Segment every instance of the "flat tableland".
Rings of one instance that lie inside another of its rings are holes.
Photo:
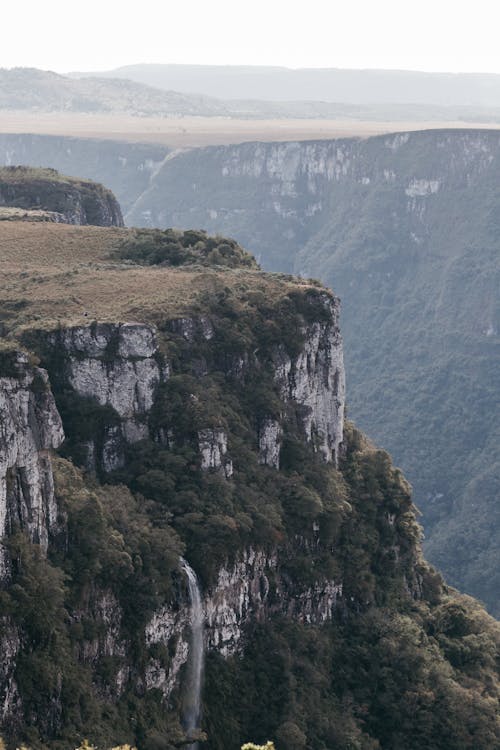
[[[415,130],[450,128],[500,128],[500,123],[470,123],[463,121],[371,121],[304,119],[274,119],[266,120],[217,117],[137,117],[126,115],[84,114],[66,113],[40,113],[4,111],[0,113],[0,133],[25,133],[109,139],[162,144],[174,148],[232,144],[251,141],[278,141],[317,140],[347,137],[368,137],[385,133]]]

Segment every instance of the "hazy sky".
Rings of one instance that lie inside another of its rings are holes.
[[[0,67],[31,66],[63,72],[71,70],[102,70],[134,62],[232,64],[268,64],[295,67],[378,67],[422,70],[500,72],[500,47],[499,43],[500,3],[496,0],[476,0],[472,3],[449,0],[303,0],[166,0],[85,0],[79,3],[68,0],[4,0],[1,10],[2,38],[0,49]]]

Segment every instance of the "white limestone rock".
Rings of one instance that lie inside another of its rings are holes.
[[[259,426],[259,463],[279,470],[280,460],[280,456],[282,433],[282,429],[278,420],[272,419],[264,419]]]
[[[277,553],[270,554],[250,548],[243,551],[241,558],[231,566],[222,567],[219,571],[217,583],[204,598],[204,607],[206,627],[205,635],[208,649],[216,650],[226,657],[240,650],[243,625],[252,619],[258,621],[264,619],[264,610],[269,590],[268,572],[277,568]]]
[[[262,622],[274,615],[284,615],[300,622],[311,624],[321,624],[331,620],[338,599],[342,594],[342,585],[331,580],[321,578],[312,586],[298,591],[280,574],[280,560],[277,551],[267,552],[250,547],[243,550],[235,562],[220,567],[215,585],[202,594],[205,628],[205,649],[219,651],[225,658],[243,651],[245,626],[253,622]],[[189,653],[191,610],[187,598],[178,609],[165,606],[155,613],[146,627],[145,636],[146,645],[161,643],[165,646],[174,645],[174,652],[168,671],[155,659],[151,659],[146,669],[145,682],[147,689],[158,688],[167,699],[178,684],[180,668],[188,661]]]
[[[327,320],[313,322],[303,327],[304,344],[300,353],[293,361],[282,347],[275,354],[275,379],[278,384],[283,400],[302,406],[300,418],[306,439],[323,457],[325,461],[337,462],[342,441],[345,403],[345,376],[342,340],[338,324],[339,303],[326,292],[321,295],[321,300],[328,314]]]
[[[29,366],[26,354],[20,352],[15,355],[14,373],[6,377],[0,377],[0,580],[7,575],[5,552],[1,542],[14,526],[24,528],[32,542],[38,543],[46,552],[50,532],[57,527],[57,512],[49,450],[58,447],[64,439],[62,424],[49,385],[47,373],[42,369]]]
[[[229,479],[233,473],[233,468],[231,459],[227,455],[227,433],[221,428],[206,428],[198,431],[198,440],[199,450],[201,457],[201,467],[203,471],[212,470],[219,470]]]
[[[0,618],[0,626],[2,633],[0,640],[0,725],[5,726],[9,719],[19,715],[21,708],[21,701],[15,676],[16,664],[16,660],[21,644],[18,631],[8,618]]]
[[[175,639],[174,653],[171,659],[168,672],[161,665],[156,659],[151,659],[146,668],[145,677],[145,682],[147,689],[159,688],[165,698],[168,698],[177,684],[180,669],[187,661],[189,654],[189,638],[190,608],[187,603],[177,611],[165,606],[155,613],[146,627],[145,632],[145,640],[147,645],[161,643],[168,648],[170,639]]]
[[[100,454],[96,455],[96,445],[85,444],[85,450],[88,456],[87,468],[94,471],[99,463],[104,472],[110,472],[123,466],[125,444],[132,444],[148,437],[147,417],[153,405],[158,386],[169,377],[169,367],[159,354],[155,327],[141,323],[110,324],[99,323],[60,330],[49,335],[49,344],[57,351],[64,354],[63,368],[65,381],[80,396],[95,399],[99,405],[112,407],[121,421],[117,424],[109,424],[104,429]]]
[[[412,198],[419,197],[423,197],[437,193],[440,187],[440,181],[435,179],[427,180],[429,179],[412,179],[405,189],[405,194]]]
[[[215,332],[211,321],[208,316],[203,315],[198,317],[186,317],[175,319],[170,322],[170,326],[173,331],[184,338],[188,342],[193,343],[198,336],[208,341],[212,339]]]

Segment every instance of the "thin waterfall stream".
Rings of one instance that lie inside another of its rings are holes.
[[[191,735],[200,728],[201,712],[201,695],[204,660],[204,642],[203,637],[204,619],[200,588],[196,574],[187,561],[181,557],[180,565],[187,578],[191,608],[191,638],[187,668],[187,676],[183,717],[184,727],[188,735]],[[198,741],[187,746],[192,750],[198,750]]]

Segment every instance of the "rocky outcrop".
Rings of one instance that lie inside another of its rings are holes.
[[[168,668],[162,665],[159,660],[152,658],[146,668],[145,681],[146,689],[160,689],[167,699],[177,685],[181,668],[187,662],[189,654],[189,629],[191,618],[189,606],[187,602],[175,610],[171,607],[164,607],[155,614],[146,627],[145,632],[145,639],[148,646],[158,643],[173,649],[173,653]]]
[[[222,428],[206,428],[198,432],[198,440],[199,450],[201,457],[201,468],[205,471],[212,469],[222,472],[229,479],[233,473],[233,468],[231,459],[227,455],[227,434]]]
[[[282,432],[281,424],[277,419],[263,419],[259,426],[259,463],[272,467],[279,470]]]
[[[95,680],[97,689],[107,697],[118,698],[122,693],[131,671],[129,655],[130,645],[123,636],[122,626],[123,618],[123,611],[114,593],[109,589],[103,589],[91,584],[86,593],[85,606],[72,613],[72,623],[73,627],[81,626],[85,635],[78,643],[76,647],[79,661],[85,664],[93,670],[97,670],[103,659],[108,661],[112,659],[115,664],[115,671],[114,676],[104,687],[99,680]],[[94,637],[88,637],[83,622],[91,623]]]
[[[164,333],[145,323],[124,323],[95,323],[36,333],[40,354],[47,364],[62,411],[69,419],[68,438],[84,457],[85,468],[104,475],[123,466],[126,446],[148,437],[165,444],[167,449],[174,445],[166,425],[164,439],[150,427],[157,396],[171,374],[159,340]],[[282,409],[278,416],[262,419],[256,428],[254,449],[261,464],[279,470],[282,436],[288,419],[325,461],[336,461],[342,441],[344,390],[341,337],[338,328],[338,301],[327,292],[315,295],[315,308],[305,307],[299,347],[291,355],[283,345],[275,347],[265,365],[271,368],[275,393],[281,397]],[[313,585],[301,586],[284,574],[284,560],[291,551],[247,548],[217,570],[215,581],[203,596],[206,647],[227,656],[243,651],[247,625],[281,614],[302,622],[318,624],[329,620],[342,590],[341,583],[318,576]],[[28,529],[31,538],[47,547],[48,536],[57,521],[48,449],[59,445],[63,438],[61,422],[44,370],[29,367],[26,356],[18,354],[11,364],[12,373],[1,380],[2,408],[10,420],[1,440],[13,447],[3,471],[5,492],[3,535],[17,523]],[[152,616],[142,636],[150,655],[141,674],[134,670],[122,631],[123,611],[113,591],[90,586],[80,607],[70,615],[76,629],[89,620],[96,625],[94,636],[83,636],[78,643],[77,659],[98,674],[102,660],[112,660],[116,670],[106,686],[96,677],[95,690],[114,701],[132,679],[145,690],[159,689],[166,699],[179,684],[182,668],[189,657],[191,609],[187,590],[178,584],[176,597]],[[205,316],[169,321],[168,330],[183,347],[193,347],[193,373],[203,380],[213,367],[225,367],[224,375],[241,386],[250,368],[261,369],[258,350],[238,354],[238,367],[230,356],[220,365],[217,323]],[[214,424],[194,432],[202,471],[218,473],[229,480],[234,473],[228,445],[231,435],[228,426]],[[14,632],[5,648],[11,673],[4,664],[5,702],[14,707],[17,693],[11,674],[19,645]],[[77,413],[82,430],[90,424],[88,440],[72,431],[71,415]],[[166,648],[155,653],[155,643]]]
[[[0,618],[0,628],[1,632],[0,639],[0,723],[4,728],[11,720],[15,721],[16,715],[20,707],[20,699],[17,684],[15,677],[16,659],[20,646],[20,641],[19,634],[16,627],[12,624],[8,618]]]
[[[236,653],[243,647],[245,625],[253,621],[265,621],[270,615],[283,614],[301,622],[319,624],[330,620],[338,598],[342,596],[342,583],[320,578],[311,588],[299,589],[282,574],[280,567],[283,561],[276,551],[269,553],[249,547],[233,565],[227,565],[220,568],[216,585],[208,592],[204,599],[207,647],[214,649],[226,656]]]
[[[0,578],[5,577],[8,572],[2,540],[17,527],[26,531],[30,539],[46,550],[50,532],[56,529],[57,513],[49,451],[59,446],[64,438],[62,425],[49,384],[47,373],[41,368],[30,366],[27,355],[21,352],[13,352],[3,356],[0,378]]]
[[[125,445],[136,442],[149,436],[148,418],[159,384],[168,378],[169,370],[166,362],[159,352],[156,331],[152,326],[140,323],[108,324],[103,323],[69,328],[50,333],[47,338],[48,350],[59,389],[69,388],[79,397],[90,400],[107,409],[102,415],[98,433],[81,445],[86,455],[86,468],[92,471],[101,470],[107,473],[123,466]]]
[[[45,334],[45,358],[57,392],[70,392],[102,409],[94,427],[94,433],[87,438],[77,437],[78,452],[85,467],[90,471],[108,473],[124,466],[126,445],[149,437],[171,447],[175,444],[176,425],[160,426],[153,435],[150,426],[150,418],[159,386],[169,378],[169,365],[159,349],[159,334],[155,327],[140,323],[113,324],[95,323],[90,325],[65,328]],[[300,332],[302,344],[298,354],[291,356],[283,345],[276,347],[272,356],[276,389],[283,402],[282,413],[276,417],[263,418],[257,426],[256,446],[260,463],[278,470],[284,424],[287,420],[298,426],[306,441],[327,461],[337,462],[342,443],[345,395],[345,382],[342,341],[338,325],[339,301],[327,292],[317,295],[318,319],[305,322]],[[222,362],[209,351],[215,336],[214,325],[207,316],[196,318],[181,318],[169,322],[169,330],[195,348],[189,356],[191,371],[197,378],[204,378],[212,367],[223,368],[226,376],[242,380],[250,368],[261,368],[258,353],[248,352],[235,358],[227,357]],[[196,437],[202,470],[221,472],[227,479],[233,475],[233,464],[229,454],[227,429],[221,426],[199,428]],[[203,342],[206,357],[200,354],[198,342]]]
[[[307,441],[312,444],[314,450],[322,455],[325,461],[337,462],[342,441],[345,403],[345,377],[342,341],[338,324],[339,306],[338,300],[325,293],[320,297],[326,315],[322,321],[314,321],[304,327],[302,331],[304,343],[299,355],[293,360],[282,347],[277,353],[275,377],[284,401],[298,405],[297,416]],[[276,453],[276,445],[271,452]]]
[[[345,402],[345,373],[343,359],[343,345],[339,325],[340,301],[328,292],[316,295],[317,319],[306,321],[300,331],[301,346],[299,353],[291,356],[284,345],[279,345],[273,353],[274,381],[284,406],[281,415],[262,418],[257,426],[257,446],[260,463],[279,470],[280,454],[284,422],[290,421],[298,425],[307,442],[327,461],[337,463],[342,445]],[[215,427],[198,430],[198,446],[203,470],[219,470],[228,477],[232,475],[232,463],[226,455],[228,436],[223,428]],[[214,326],[207,317],[178,319],[171,322],[170,329],[193,346],[201,341],[210,342],[215,336]],[[226,355],[223,361],[215,361],[215,366],[222,369],[225,375],[242,381],[250,369],[263,367],[257,351],[231,356]],[[190,357],[192,371],[199,377],[205,377],[209,369],[206,358],[194,352]]]
[[[203,596],[205,646],[208,651],[217,651],[225,657],[241,652],[244,647],[246,626],[253,622],[263,622],[272,615],[286,615],[298,621],[313,624],[321,624],[331,620],[334,610],[342,596],[342,583],[320,578],[313,586],[299,589],[280,571],[281,560],[277,551],[269,552],[249,548],[244,550],[234,563],[224,565],[219,569],[216,583]],[[160,643],[172,650],[172,656],[168,669],[161,665],[158,660],[152,658],[146,669],[145,683],[148,689],[158,688],[167,699],[178,684],[180,670],[189,658],[191,613],[187,595],[178,608],[164,607],[156,612],[145,629],[146,645]]]
[[[98,183],[61,176],[55,169],[33,169],[26,167],[2,167],[0,171],[0,206],[8,206],[20,209],[32,209],[50,212],[55,222],[80,225],[123,226],[123,219],[120,207],[112,192]]]

